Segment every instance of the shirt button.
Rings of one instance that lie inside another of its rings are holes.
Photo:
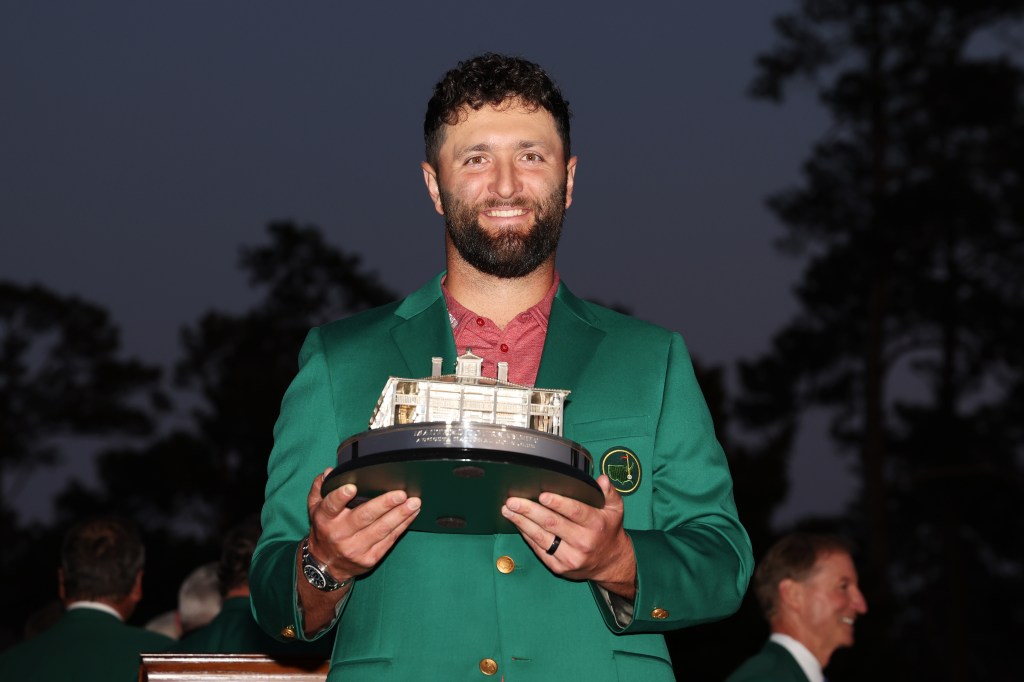
[[[288,625],[282,629],[280,633],[283,638],[290,639],[296,639],[297,635],[295,627],[292,625]]]
[[[513,572],[515,565],[514,560],[508,556],[500,556],[496,563],[497,570],[501,573],[506,574]]]
[[[485,322],[483,318],[478,317],[476,320],[477,325],[480,326],[484,326]]]
[[[480,660],[479,668],[482,673],[487,676],[492,676],[497,672],[498,666],[495,660],[488,658]]]
[[[500,350],[503,352],[507,353],[509,351],[509,347],[507,344],[503,343],[500,346]]]
[[[669,612],[661,608],[656,608],[651,611],[651,618],[662,620],[668,618]]]

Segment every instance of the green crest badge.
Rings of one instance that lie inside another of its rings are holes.
[[[638,487],[641,481],[642,473],[639,460],[635,453],[625,447],[614,447],[603,454],[600,467],[601,472],[609,478],[614,488],[622,495],[632,494]]]

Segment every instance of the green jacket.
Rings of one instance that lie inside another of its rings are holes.
[[[564,436],[585,446],[599,465],[602,455],[615,447],[631,449],[639,461],[639,487],[625,498],[625,525],[634,545],[638,569],[634,620],[625,628],[618,626],[600,594],[587,583],[568,581],[550,574],[518,534],[470,535],[408,532],[376,569],[356,582],[340,607],[330,676],[343,681],[423,679],[424,671],[441,671],[445,680],[479,680],[481,659],[494,659],[504,680],[674,680],[671,663],[661,632],[723,618],[738,609],[753,567],[750,543],[737,517],[728,468],[680,336],[574,297],[563,283],[555,296],[536,386],[572,390],[565,408]],[[309,532],[306,498],[313,477],[335,464],[336,448],[346,438],[364,430],[388,376],[429,377],[432,356],[443,356],[445,368],[454,366],[456,351],[439,277],[404,300],[311,330],[300,354],[300,371],[284,396],[270,461],[262,535],[252,561],[250,585],[256,618],[269,633],[281,633],[289,625],[302,632],[295,589],[296,543]],[[516,570],[504,575],[495,568],[501,556],[512,557]]]
[[[786,648],[775,642],[769,640],[756,655],[748,659],[735,671],[727,678],[726,682],[807,682],[807,677],[795,659]]]
[[[218,615],[208,624],[184,635],[173,647],[173,651],[183,653],[260,653],[275,656],[279,655],[325,659],[330,655],[330,642],[324,639],[314,642],[288,641],[284,642],[270,636],[254,621],[249,597],[226,598]]]
[[[126,624],[111,614],[93,608],[76,608],[68,611],[52,626],[38,635],[0,654],[0,681],[31,680],[38,682],[136,682],[139,678],[140,653],[165,651],[174,644],[173,640],[163,635]]]

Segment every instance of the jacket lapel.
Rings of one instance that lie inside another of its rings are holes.
[[[431,376],[431,357],[441,355],[444,360],[443,368],[453,372],[456,353],[448,312],[440,286],[442,273],[429,283],[406,298],[395,311],[395,316],[402,319],[391,329],[391,335],[407,366],[406,377],[417,378]]]
[[[564,284],[560,284],[553,303],[541,362],[536,383],[538,387],[574,390],[580,377],[591,361],[606,333],[597,326],[597,321],[582,301],[573,295]]]

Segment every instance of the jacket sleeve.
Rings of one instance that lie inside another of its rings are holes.
[[[284,395],[279,417],[274,428],[274,445],[268,462],[268,479],[262,517],[262,534],[254,553],[250,569],[250,585],[253,614],[263,629],[278,639],[304,639],[301,613],[296,592],[297,550],[300,540],[309,533],[307,498],[314,476],[335,465],[335,453],[339,443],[330,377],[320,330],[314,328],[308,335],[300,352],[298,373]],[[347,594],[336,613],[341,612],[348,598]]]
[[[596,586],[591,584],[600,609],[610,630],[621,633],[666,631],[728,617],[739,608],[754,566],[750,541],[738,518],[727,461],[714,432],[714,426],[694,374],[691,360],[680,335],[674,333],[669,346],[660,415],[656,426],[653,457],[652,529],[625,529],[632,540],[637,564],[637,589],[632,620],[624,626],[618,623]]]

